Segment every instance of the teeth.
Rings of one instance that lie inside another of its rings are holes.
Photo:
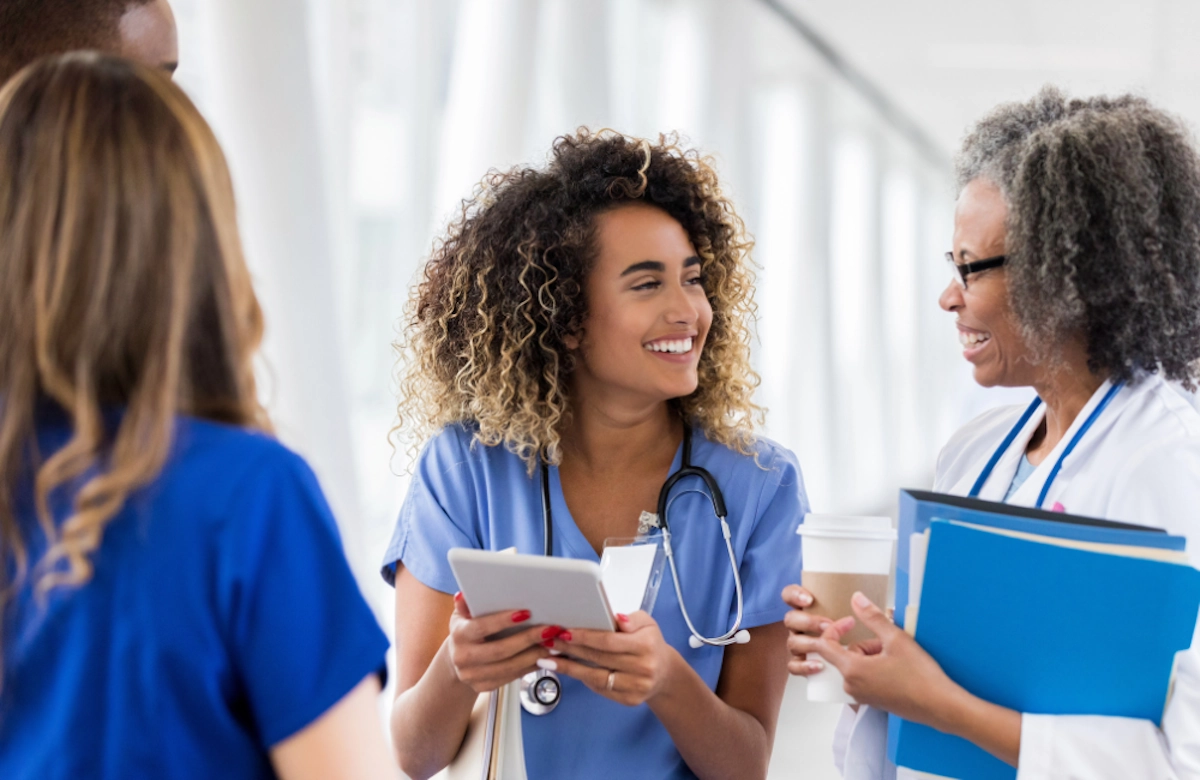
[[[990,339],[990,334],[978,333],[970,333],[959,331],[959,337],[960,343],[965,347],[970,347],[985,342]]]
[[[663,353],[678,354],[684,354],[691,351],[693,346],[693,338],[690,337],[685,339],[659,341],[647,344],[645,348],[651,351]]]

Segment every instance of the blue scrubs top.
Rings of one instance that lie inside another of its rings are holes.
[[[269,437],[230,426],[179,418],[172,455],[157,480],[133,493],[107,527],[100,547],[92,556],[96,571],[87,585],[53,590],[43,608],[26,585],[5,616],[3,632],[3,686],[0,690],[0,778],[11,780],[101,778],[218,778],[236,780],[274,777],[267,751],[313,722],[366,677],[382,669],[388,644],[349,570],[334,521],[315,478],[303,460]],[[37,529],[28,484],[17,492],[17,516],[36,562],[45,550],[44,536]],[[51,424],[38,424],[39,451],[48,455],[65,444],[71,433],[60,412]],[[61,523],[73,497],[65,490],[52,497],[52,512]]]
[[[521,553],[542,554],[543,540],[540,475],[529,476],[524,461],[505,448],[473,444],[472,428],[450,425],[430,441],[421,455],[384,562],[383,575],[391,583],[400,562],[423,584],[449,594],[459,589],[446,559],[452,547],[498,550],[514,547]],[[744,591],[744,629],[779,622],[788,610],[780,595],[784,586],[799,580],[801,538],[794,533],[808,507],[799,467],[792,452],[764,438],[757,442],[758,461],[708,440],[698,430],[693,437],[692,463],[713,473],[725,496],[734,547]],[[563,676],[563,698],[554,712],[540,717],[521,712],[527,774],[531,779],[562,778],[609,780],[615,777],[694,778],[666,731],[647,705],[629,708],[593,693],[578,681]],[[680,496],[670,507],[672,538],[686,604],[698,630],[708,637],[725,633],[736,615],[734,582],[720,528],[707,497],[684,491],[703,484],[689,479],[675,489]],[[653,612],[665,638],[715,691],[725,649],[707,646],[693,650],[670,577],[665,575]],[[565,502],[557,467],[549,469],[555,555],[597,561],[598,557],[573,520]],[[671,473],[680,468],[681,450],[676,454]]]

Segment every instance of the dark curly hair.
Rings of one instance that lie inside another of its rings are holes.
[[[488,446],[503,444],[524,459],[531,471],[539,461],[558,462],[560,426],[570,411],[567,381],[575,365],[565,339],[580,332],[587,318],[585,283],[596,254],[595,223],[598,215],[627,203],[646,203],[662,209],[682,225],[701,258],[706,292],[713,309],[713,322],[699,363],[697,391],[675,402],[686,419],[702,428],[709,438],[748,453],[761,411],[751,400],[759,379],[750,366],[753,275],[748,263],[751,244],[710,163],[695,152],[682,149],[675,137],[660,137],[658,144],[608,131],[581,131],[555,140],[546,168],[521,167],[489,173],[435,248],[406,311],[407,326],[397,347],[400,357],[399,429],[417,442],[449,423],[471,422],[478,440]]]
[[[1200,350],[1200,163],[1189,132],[1179,121],[1135,95],[1072,99],[1047,86],[1029,101],[1001,105],[978,123],[964,142],[956,164],[959,188],[983,176],[1000,187],[1009,208],[1006,248],[1010,300],[1028,342],[1039,355],[1053,357],[1058,346],[1083,335],[1091,371],[1129,382],[1157,371],[1194,389]]]

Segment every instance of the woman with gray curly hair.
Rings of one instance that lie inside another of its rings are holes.
[[[1195,388],[1200,350],[1200,163],[1188,133],[1175,119],[1135,96],[1070,100],[1048,87],[1028,102],[1002,105],[977,125],[960,152],[951,281],[939,299],[943,310],[955,314],[964,354],[981,386],[1029,386],[1038,392],[1033,404],[989,410],[955,434],[939,456],[934,483],[937,491],[1164,528],[1188,539],[1192,565],[1200,566],[1200,416],[1168,382]],[[1025,714],[982,700],[958,686],[908,634],[891,624],[879,609],[857,595],[853,611],[879,638],[848,649],[837,643],[855,619],[831,622],[805,612],[813,597],[797,585],[787,587],[790,670],[806,676],[831,663],[844,674],[848,694],[864,705],[844,713],[834,751],[846,778],[883,778],[897,772],[884,758],[888,712],[968,740],[1008,763],[1024,778],[1200,778],[1200,640],[1179,657],[1175,689],[1159,729],[1152,721],[1116,717]],[[1114,615],[1114,624],[1136,619],[1135,615]]]

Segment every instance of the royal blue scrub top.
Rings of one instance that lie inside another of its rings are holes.
[[[349,571],[333,518],[315,478],[303,460],[269,437],[230,426],[179,418],[172,453],[158,479],[132,494],[106,528],[100,548],[91,556],[96,571],[84,586],[52,590],[44,607],[37,603],[28,585],[17,596],[3,626],[3,687],[0,691],[0,777],[9,780],[184,778],[236,780],[274,777],[267,751],[313,722],[365,678],[383,667],[388,643]],[[17,516],[36,562],[45,550],[26,484],[17,493]],[[60,414],[37,426],[40,452],[49,454],[65,444],[71,432]],[[70,505],[70,491],[58,491],[50,508],[60,523]]]
[[[542,554],[543,538],[540,476],[528,474],[524,461],[503,447],[472,445],[473,432],[468,426],[449,426],[428,443],[421,455],[384,562],[383,575],[391,583],[400,562],[422,583],[446,594],[458,591],[446,554],[453,547],[500,550],[515,546],[520,553]],[[733,544],[744,589],[744,629],[783,621],[787,608],[779,595],[786,584],[800,581],[800,538],[794,533],[808,507],[799,467],[792,452],[763,438],[757,441],[758,461],[710,441],[698,430],[693,437],[692,463],[710,470],[724,492]],[[575,680],[563,677],[563,699],[552,713],[542,716],[521,713],[527,773],[531,780],[566,778],[608,780],[627,777],[694,778],[666,731],[647,705],[628,707],[603,698]],[[720,527],[707,497],[685,491],[703,484],[689,479],[675,488],[680,497],[669,508],[672,538],[686,604],[698,630],[708,637],[725,633],[736,615],[734,581]],[[708,645],[693,650],[670,577],[665,576],[652,613],[664,636],[715,691],[725,649]],[[558,469],[549,469],[555,556],[598,561],[597,555],[574,522],[564,500]],[[680,468],[682,451],[677,451],[671,472]]]

